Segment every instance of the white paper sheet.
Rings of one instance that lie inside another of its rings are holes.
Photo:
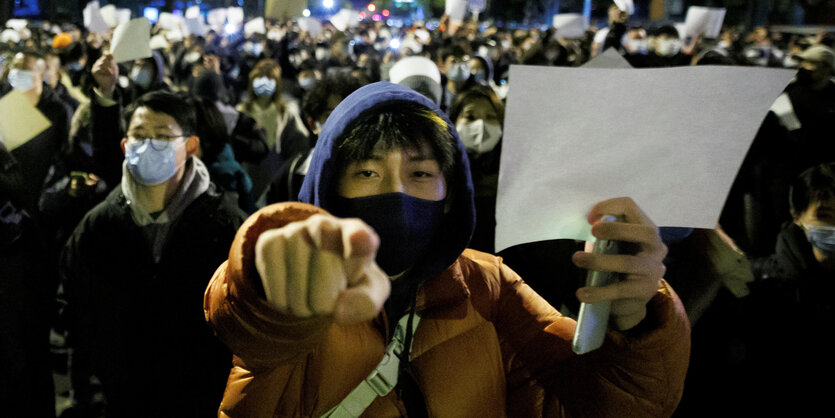
[[[200,6],[192,6],[188,8],[187,7],[185,14],[185,18],[197,18],[201,16],[201,13]]]
[[[98,33],[106,33],[110,31],[111,27],[105,22],[100,10],[98,0],[87,4],[83,11],[84,26],[91,32]]]
[[[466,0],[446,0],[445,5],[445,13],[449,16],[451,21],[462,22],[466,13],[468,1]]]
[[[160,28],[168,30],[180,30],[181,28],[182,17],[173,14],[168,12],[161,12],[158,19],[157,23]]]
[[[601,54],[592,59],[581,66],[583,68],[593,68],[624,69],[633,69],[631,65],[614,47],[610,47]]]
[[[19,31],[27,27],[28,23],[28,21],[23,19],[9,19],[8,21],[7,19],[5,26],[9,28],[11,28],[17,31]]]
[[[132,13],[130,9],[122,8],[116,10],[116,19],[119,24],[128,22],[131,19]]]
[[[634,14],[634,1],[632,0],[614,0],[615,5],[621,10],[626,12],[626,13],[630,15]]]
[[[207,17],[207,21],[210,27],[217,32],[221,32],[226,21],[227,12],[227,8],[217,8],[209,11]]]
[[[194,18],[185,18],[182,22],[182,28],[184,33],[193,35],[198,36],[205,36],[209,29],[208,28],[203,21],[202,17],[198,17]]]
[[[355,11],[348,9],[342,9],[337,13],[329,19],[335,28],[340,31],[344,31],[350,27],[355,27],[358,25],[358,21],[359,13]]]
[[[151,57],[150,34],[151,29],[149,21],[145,17],[140,17],[129,21],[116,27],[114,31],[111,43],[111,52],[115,60],[120,63],[145,58]]]
[[[110,4],[99,8],[101,13],[101,14],[106,24],[111,27],[116,27],[119,23],[117,14],[117,10],[115,5]]]
[[[696,6],[692,6],[688,8],[685,20],[685,35],[690,36],[697,36],[702,35],[708,38],[717,38],[721,31],[726,12],[726,8],[712,8]]]
[[[314,37],[322,34],[323,30],[322,24],[319,20],[312,18],[306,17],[298,20],[298,25],[301,30],[309,33]]]
[[[588,29],[589,25],[588,20],[581,14],[569,13],[553,15],[552,26],[557,29],[556,36],[563,38],[584,38],[586,29]]]
[[[245,36],[255,33],[262,34],[266,34],[266,27],[265,22],[263,17],[257,17],[247,22],[244,26],[244,32]]]
[[[12,90],[0,99],[0,134],[3,138],[4,144],[8,151],[12,151],[30,140],[51,126],[49,120],[20,92],[16,90]]]
[[[227,10],[227,15],[226,15],[228,23],[236,25],[242,24],[244,20],[244,15],[243,8],[239,7],[228,7]]]
[[[612,69],[512,66],[510,77],[514,82],[508,97],[498,190],[496,241],[497,251],[522,243],[558,238],[593,240],[585,216],[595,202],[619,196],[631,196],[657,225],[708,228],[715,227],[729,189],[756,132],[771,105],[795,74],[790,70],[720,66],[702,66],[655,69]]]

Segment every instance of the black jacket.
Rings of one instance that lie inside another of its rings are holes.
[[[156,263],[141,227],[134,222],[121,186],[114,189],[106,200],[87,213],[69,240],[62,254],[61,262],[67,301],[67,321],[74,340],[75,356],[86,356],[93,372],[102,382],[110,415],[116,417],[132,416],[143,417],[158,416],[203,417],[216,415],[231,363],[231,355],[214,336],[204,319],[202,308],[203,293],[215,269],[227,258],[231,242],[244,217],[233,197],[220,193],[213,185],[189,205],[171,225],[162,255]]]

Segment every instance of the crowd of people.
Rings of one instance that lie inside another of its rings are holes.
[[[835,59],[832,34],[777,33],[763,27],[746,32],[727,26],[717,39],[682,37],[674,25],[637,24],[614,5],[605,24],[581,38],[564,38],[556,28],[509,29],[473,22],[438,21],[397,27],[366,19],[341,31],[325,19],[320,30],[306,31],[294,20],[268,20],[262,33],[212,31],[200,37],[153,25],[151,57],[118,63],[109,50],[111,37],[71,23],[44,22],[2,32],[0,96],[17,89],[49,120],[51,126],[11,152],[0,140],[0,401],[11,416],[55,417],[54,373],[69,373],[72,388],[63,417],[139,417],[246,416],[349,414],[429,416],[484,415],[698,416],[723,406],[739,412],[816,407],[826,400],[807,372],[832,373],[824,336],[834,320],[830,295],[835,271]],[[768,113],[739,172],[716,229],[656,228],[631,200],[600,202],[589,221],[608,211],[623,211],[631,228],[594,226],[595,235],[638,242],[631,268],[581,253],[583,242],[560,240],[530,243],[495,252],[495,210],[510,65],[580,66],[613,48],[634,68],[704,65],[763,66],[798,70],[796,77]],[[610,268],[639,278],[613,315],[607,345],[597,353],[575,357],[568,352],[580,301],[623,297],[584,292],[585,269]],[[403,332],[394,388],[357,402],[353,387],[374,369],[390,338]]]

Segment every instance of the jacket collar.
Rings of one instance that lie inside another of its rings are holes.
[[[465,281],[460,262],[458,260],[441,273],[425,281],[418,292],[416,303],[416,309],[418,312],[452,305],[456,304],[470,296],[470,291]]]

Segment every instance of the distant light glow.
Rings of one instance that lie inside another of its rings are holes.
[[[309,9],[304,9],[303,12],[302,11],[304,17],[309,17],[311,12],[310,11]]]
[[[391,40],[389,44],[390,48],[395,49],[399,49],[400,47],[400,40],[396,38],[395,38]]]
[[[237,25],[233,24],[234,23],[229,23],[224,26],[224,32],[227,34],[231,34],[236,33],[238,29]]]
[[[374,14],[372,17],[372,20],[376,22],[377,21],[381,21],[382,19],[382,15],[378,14]]]
[[[376,8],[375,4],[371,3],[369,5],[368,3],[367,9],[369,12],[373,12],[377,9]]]
[[[388,17],[390,15],[390,11],[387,9],[383,9],[385,10],[381,10],[383,11],[381,12],[384,17]]]
[[[149,22],[154,23],[158,21],[159,15],[159,10],[155,7],[145,7],[143,10],[143,16],[149,20]]]
[[[365,19],[367,16],[365,12],[360,12],[359,14],[359,18],[361,19]]]
[[[322,3],[325,8],[330,9],[334,7],[334,0],[323,0],[323,3]]]

